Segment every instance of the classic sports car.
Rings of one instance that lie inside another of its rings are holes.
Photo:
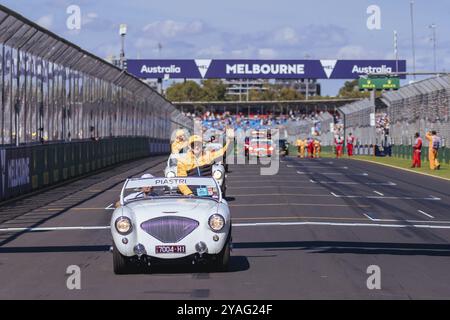
[[[223,195],[225,198],[226,188],[226,177],[225,168],[221,162],[219,162],[212,165],[211,173],[210,174],[218,183],[221,189]],[[165,177],[169,178],[173,178],[177,176],[177,167],[178,159],[184,155],[182,154],[171,154],[167,162],[166,167],[164,171]]]
[[[114,211],[111,221],[111,229],[113,240],[113,265],[115,274],[125,274],[131,272],[140,266],[150,266],[160,263],[175,263],[206,264],[220,271],[226,271],[229,263],[231,246],[231,217],[227,202],[223,198],[217,182],[212,178],[192,178],[164,178],[130,179],[125,182],[121,193],[120,202],[121,206]],[[179,191],[179,187],[188,187],[194,192],[194,196],[183,196]]]

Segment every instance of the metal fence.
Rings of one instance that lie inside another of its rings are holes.
[[[334,118],[330,113],[326,112],[322,112],[317,115],[315,119],[311,118],[294,121],[295,120],[289,120],[286,126],[286,130],[288,138],[291,143],[295,143],[298,138],[305,139],[308,137],[312,137],[316,138],[320,140],[323,146],[329,146],[333,144],[333,132],[330,130],[331,126],[334,122]],[[317,132],[318,135],[316,136],[312,134],[313,131]]]
[[[51,143],[43,145],[32,145],[16,147],[0,148],[0,201],[8,199],[80,176],[91,173],[97,170],[129,160],[145,157],[166,154],[170,152],[166,139],[159,139],[140,137],[127,138],[121,137],[110,139],[104,139],[97,141],[83,141],[68,143]]]
[[[345,124],[346,133],[352,133],[357,139],[357,144],[362,145],[369,145],[381,140],[381,137],[379,137],[376,131],[374,126],[371,126],[370,120],[370,116],[374,109],[373,105],[369,99],[365,99],[345,106],[340,109],[345,116],[344,126]],[[340,133],[343,135],[343,132]]]
[[[147,85],[131,75],[41,27],[5,7],[0,6],[0,99],[1,103],[0,122],[0,145],[12,145],[29,144],[50,141],[67,141],[113,137],[145,137],[169,139],[172,130],[179,126],[192,128],[189,119],[185,118],[166,100]]]
[[[450,76],[443,76],[424,80],[404,87],[397,91],[383,93],[382,98],[383,102],[388,106],[388,112],[390,120],[390,134],[395,145],[411,145],[413,141],[413,136],[418,131],[423,137],[428,130],[436,130],[443,140],[443,144],[448,146],[450,139]]]

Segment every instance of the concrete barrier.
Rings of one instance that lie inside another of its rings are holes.
[[[126,161],[156,155],[168,154],[169,140],[142,138],[112,138],[95,141],[85,141],[75,142],[0,148],[0,202],[9,199],[89,173]]]

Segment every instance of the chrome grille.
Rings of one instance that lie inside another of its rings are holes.
[[[195,220],[183,217],[168,216],[166,217],[160,217],[146,221],[141,224],[141,228],[147,233],[153,237],[164,243],[176,243],[180,241],[186,237],[191,233],[199,226],[199,222]]]

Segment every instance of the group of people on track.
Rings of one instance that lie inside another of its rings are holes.
[[[298,149],[298,158],[304,158],[306,157],[311,158],[320,158],[321,148],[321,144],[320,140],[309,137],[306,139],[302,139],[299,137],[296,142],[296,145]],[[340,135],[336,135],[334,140],[336,157],[339,158],[343,156],[344,148],[344,138]],[[354,146],[356,142],[356,138],[350,133],[347,139],[347,153],[349,157],[353,156]]]
[[[321,148],[321,143],[318,139],[314,139],[310,137],[308,137],[308,138],[304,140],[300,138],[296,140],[296,145],[298,149],[298,157],[301,158],[309,157],[310,158],[320,158]]]
[[[433,130],[426,133],[425,137],[428,142],[428,158],[431,171],[432,170],[440,170],[440,163],[438,159],[439,150],[442,146],[442,142],[436,131]],[[298,158],[320,158],[321,145],[319,140],[309,137],[306,139],[302,139],[299,137],[296,142],[296,145],[298,149]],[[421,164],[423,141],[419,133],[416,133],[413,148],[413,159],[411,168],[420,168]],[[342,157],[344,152],[345,144],[344,138],[339,134],[335,136],[334,142],[336,158]],[[347,150],[347,154],[350,158],[353,156],[353,152],[356,142],[356,137],[351,133],[349,133],[346,143]]]
[[[430,168],[432,170],[440,170],[440,163],[438,159],[438,154],[442,144],[441,139],[437,134],[437,132],[433,130],[426,133],[426,139],[429,145],[428,150],[428,156]],[[420,133],[415,133],[415,141],[413,147],[413,160],[411,168],[421,168],[421,163],[422,151],[423,141],[421,137],[420,138]]]

